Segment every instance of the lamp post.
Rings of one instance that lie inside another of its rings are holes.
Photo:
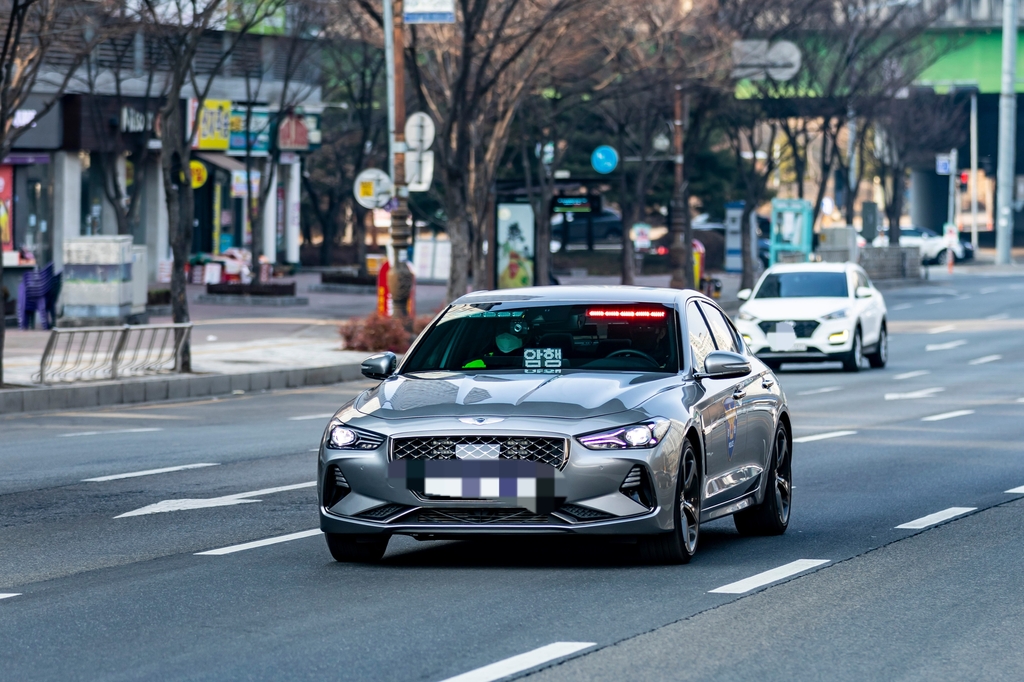
[[[689,223],[685,198],[683,145],[685,128],[689,117],[689,97],[683,95],[682,85],[676,85],[674,95],[674,119],[673,132],[674,154],[674,179],[671,218],[671,238],[669,253],[671,270],[670,287],[678,289],[699,287],[700,282],[692,282],[693,275],[691,243],[688,227]]]
[[[391,63],[391,67],[387,69],[389,102],[389,135],[391,142],[389,163],[396,194],[397,205],[391,212],[391,242],[394,253],[394,262],[389,263],[388,284],[393,304],[393,316],[400,318],[409,318],[409,302],[413,288],[413,274],[408,263],[407,252],[410,244],[411,234],[408,224],[408,190],[405,177],[405,157],[406,145],[404,135],[405,122],[403,0],[384,0],[385,38],[391,37],[390,50],[386,44],[387,57]],[[411,330],[411,319],[406,319],[405,326]]]

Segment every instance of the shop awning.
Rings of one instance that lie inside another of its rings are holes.
[[[244,162],[224,154],[212,152],[201,152],[193,151],[192,156],[200,159],[227,171],[245,171],[246,167]],[[253,170],[258,170],[254,167]]]

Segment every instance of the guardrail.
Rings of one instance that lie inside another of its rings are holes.
[[[43,384],[105,379],[115,380],[124,377],[180,371],[181,350],[192,330],[192,323],[107,327],[57,328],[53,329],[42,356],[39,373],[32,378]]]

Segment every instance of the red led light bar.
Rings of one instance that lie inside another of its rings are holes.
[[[587,316],[592,318],[607,319],[661,319],[666,317],[666,310],[660,310],[626,309],[612,308],[593,308],[587,310]]]

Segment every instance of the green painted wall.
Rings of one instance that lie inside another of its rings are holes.
[[[981,29],[952,33],[932,34],[939,40],[951,40],[962,44],[956,46],[923,73],[917,82],[923,85],[935,85],[937,91],[944,91],[943,83],[978,83],[981,93],[998,94],[1000,90],[1002,51],[1002,35],[1000,29]],[[1017,65],[1017,77],[1016,92],[1024,92],[1024,35],[1018,30]]]

